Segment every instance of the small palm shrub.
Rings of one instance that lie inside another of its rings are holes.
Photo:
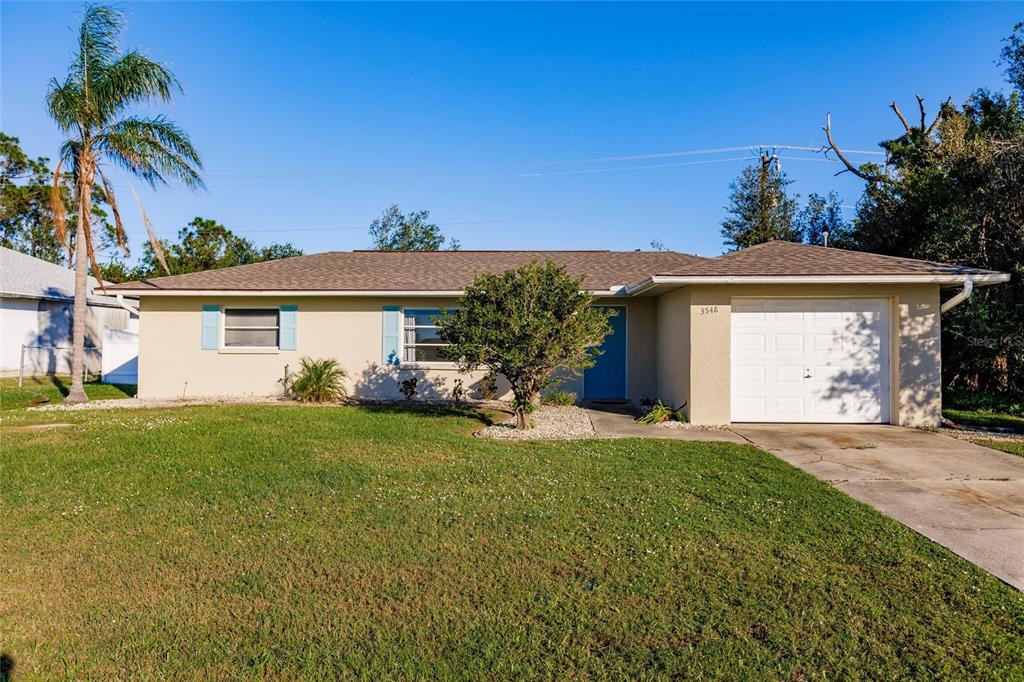
[[[341,368],[336,360],[332,359],[313,360],[307,357],[301,360],[300,371],[294,377],[291,383],[290,390],[295,399],[301,402],[324,403],[344,400],[348,395],[343,383],[348,376],[347,372]]]
[[[684,410],[686,403],[674,409],[667,405],[660,399],[652,402],[648,399],[644,399],[641,403],[642,408],[647,410],[634,420],[638,423],[649,425],[656,425],[667,421],[674,420],[684,423],[688,421]]]
[[[574,392],[558,390],[546,393],[542,397],[542,403],[546,405],[563,406],[570,406],[575,404],[577,396]]]

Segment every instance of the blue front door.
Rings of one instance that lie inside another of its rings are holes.
[[[626,310],[625,306],[600,306],[614,310],[617,314],[608,319],[612,332],[606,336],[600,348],[602,352],[597,358],[594,366],[584,370],[583,387],[583,398],[588,399],[623,399],[627,397],[626,385],[627,329]]]

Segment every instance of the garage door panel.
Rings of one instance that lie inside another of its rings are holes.
[[[735,299],[732,305],[732,421],[829,422],[887,422],[889,418],[889,309],[887,299]]]

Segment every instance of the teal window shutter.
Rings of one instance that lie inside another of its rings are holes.
[[[215,350],[219,348],[220,305],[204,304],[202,307],[202,343],[201,348],[205,350]]]
[[[280,350],[297,350],[297,305],[280,305],[279,326],[279,346]]]
[[[399,306],[384,306],[383,311],[382,362],[386,365],[398,365],[400,362],[399,349],[399,338],[401,314]]]

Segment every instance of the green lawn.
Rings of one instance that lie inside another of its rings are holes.
[[[1024,668],[1024,595],[882,515],[752,446],[649,440],[519,443],[484,441],[468,435],[481,424],[472,415],[390,409],[269,406],[61,413],[4,412],[0,476],[0,652],[14,662],[13,679],[108,678],[215,679],[365,677],[503,679],[513,677],[605,678],[854,679],[1019,679]]]
[[[1005,440],[983,439],[973,441],[978,444],[1012,454],[1024,457],[1024,441],[1018,440]]]
[[[70,378],[66,376],[56,377],[24,377],[23,387],[18,387],[18,378],[0,378],[0,409],[5,410],[23,408],[30,405],[59,403],[69,390]],[[133,397],[136,389],[135,385],[103,384],[95,380],[85,383],[86,394],[92,399],[115,399]]]
[[[959,424],[970,426],[1010,429],[1019,432],[1024,432],[1024,400],[994,395],[969,393],[961,391],[947,390],[944,394],[944,416]]]

